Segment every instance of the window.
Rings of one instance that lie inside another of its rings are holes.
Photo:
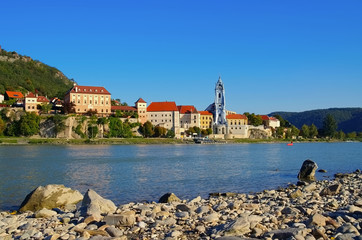
[[[80,100],[78,100],[78,104],[80,104]],[[74,102],[74,101],[73,100],[73,102]]]
[[[107,114],[108,113],[108,109],[106,109]]]
[[[30,109],[30,106],[28,106],[28,109]]]
[[[75,100],[71,101],[74,103],[75,103]],[[78,103],[79,103],[79,102],[78,101]]]
[[[102,108],[101,110],[102,114],[104,111]]]

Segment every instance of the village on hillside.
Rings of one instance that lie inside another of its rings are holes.
[[[199,137],[201,132],[203,136],[216,139],[246,138],[250,138],[252,133],[259,132],[255,138],[266,138],[271,137],[276,128],[280,127],[280,122],[277,118],[264,115],[252,116],[260,120],[258,124],[250,124],[246,115],[226,110],[225,101],[225,94],[222,80],[219,78],[215,88],[215,103],[212,103],[205,111],[198,111],[194,105],[177,105],[174,101],[156,102],[152,102],[148,105],[144,99],[140,98],[136,101],[134,106],[129,106],[113,99],[110,92],[103,87],[85,86],[81,86],[76,84],[67,92],[62,101],[58,98],[53,98],[49,99],[45,96],[41,96],[36,93],[30,92],[24,95],[20,92],[10,91],[6,91],[4,95],[0,94],[0,109],[9,108],[21,110],[37,114],[59,114],[94,115],[101,117],[106,117],[117,114],[122,113],[122,120],[143,125],[148,122],[153,125],[173,132],[176,138]],[[2,102],[12,103],[8,106]]]

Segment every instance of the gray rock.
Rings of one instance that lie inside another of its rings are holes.
[[[250,222],[249,222],[243,218],[238,218],[237,220],[233,221],[230,223],[226,224],[224,228],[225,232],[225,236],[236,236],[245,234],[251,232],[250,226]]]
[[[31,211],[36,212],[34,211],[40,210],[44,208],[50,209],[62,207],[69,204],[75,204],[81,201],[83,198],[82,194],[79,191],[68,188],[63,185],[46,185],[45,187],[41,186],[38,187],[26,196],[19,209],[20,212]]]
[[[204,206],[200,206],[200,207],[196,209],[196,213],[200,214],[207,213],[210,211],[210,207],[208,206],[202,205]]]
[[[35,213],[35,217],[38,218],[47,218],[57,215],[57,213],[55,211],[44,208],[40,210]]]
[[[266,234],[274,237],[272,238],[275,239],[286,239],[297,236],[297,235],[306,236],[306,234],[309,232],[305,229],[297,228],[287,228],[285,229],[281,229],[270,231]]]
[[[207,223],[213,222],[217,222],[219,219],[219,215],[216,213],[212,213],[208,215],[206,215],[203,219],[203,221]]]
[[[342,186],[341,184],[336,184],[329,186],[323,189],[320,194],[322,196],[331,195],[335,195],[339,193]]]
[[[190,208],[186,205],[184,204],[180,204],[176,206],[176,210],[183,212],[190,212]]]
[[[119,229],[113,226],[108,227],[106,228],[106,232],[112,237],[119,237],[123,235],[123,232]]]
[[[311,182],[315,181],[316,180],[315,176],[315,172],[318,167],[316,163],[309,159],[304,161],[298,175],[298,179],[302,181]]]
[[[165,194],[160,198],[158,202],[161,203],[166,203],[177,202],[181,202],[181,200],[173,193],[167,193]]]
[[[113,202],[111,200],[105,199],[99,195],[94,191],[90,189],[88,189],[88,190],[85,194],[82,203],[82,205],[79,211],[80,216],[86,217],[90,216],[94,216],[95,218],[99,220],[102,218],[102,214],[111,214],[115,212],[117,208]]]
[[[103,221],[108,225],[121,226],[132,226],[134,225],[136,220],[135,216],[135,212],[131,211],[126,211],[119,214],[108,215],[104,217]]]

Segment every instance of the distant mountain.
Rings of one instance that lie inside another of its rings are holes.
[[[329,109],[323,109],[315,110],[300,112],[273,112],[268,115],[272,116],[278,114],[284,119],[288,120],[291,123],[300,129],[303,124],[311,125],[312,123],[316,125],[318,129],[323,127],[323,121],[327,114],[331,114],[335,119],[338,124],[338,130],[342,130],[346,133],[355,131],[358,132],[362,132],[362,108],[331,108]]]
[[[0,93],[4,94],[6,90],[20,91],[24,93],[29,91],[34,92],[51,97],[58,97],[63,98],[66,92],[72,87],[74,82],[66,77],[64,74],[57,69],[49,66],[28,56],[22,56],[15,52],[9,52],[4,50],[0,50]]]

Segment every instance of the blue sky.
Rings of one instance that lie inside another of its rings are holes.
[[[285,1],[279,0],[235,1],[108,1],[76,0],[51,1],[5,0],[0,3],[0,45],[7,50],[30,56],[60,70],[67,76],[76,80],[80,85],[105,86],[113,96],[132,105],[140,96],[149,103],[153,101],[175,101],[179,105],[195,105],[198,110],[203,110],[214,100],[214,88],[220,74],[225,84],[227,109],[242,113],[247,111],[264,114],[274,111],[299,111],[335,107],[362,107],[362,0],[336,1]]]

